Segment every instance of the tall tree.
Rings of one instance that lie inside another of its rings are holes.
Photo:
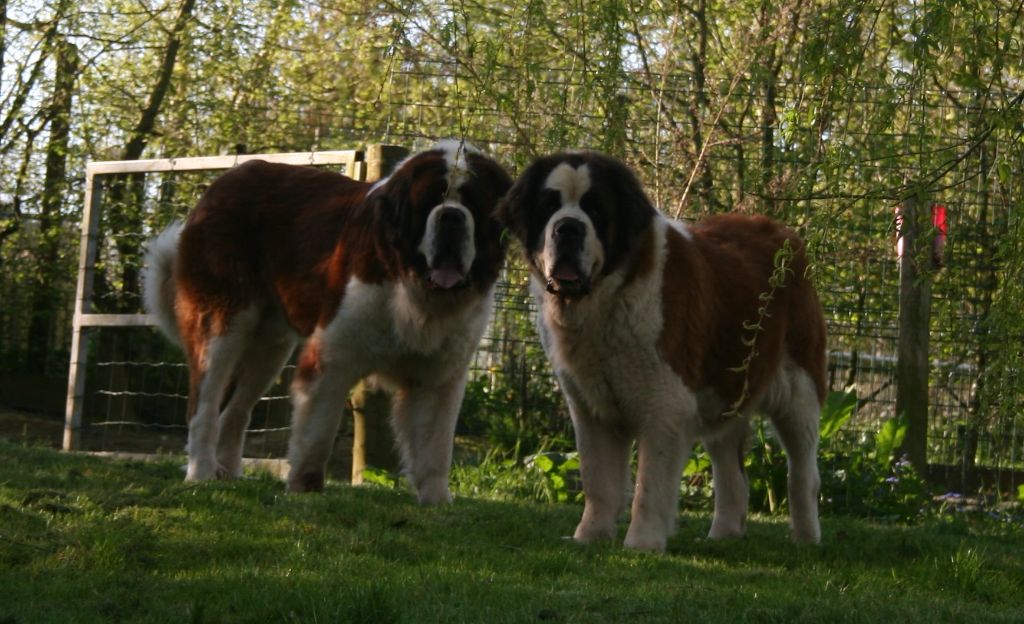
[[[28,333],[27,366],[31,372],[46,372],[49,358],[54,354],[54,324],[59,319],[65,293],[61,291],[62,256],[68,245],[62,211],[68,191],[67,177],[69,145],[72,129],[71,116],[79,66],[78,53],[75,45],[62,36],[56,36],[55,43],[56,66],[51,97],[46,116],[49,123],[49,138],[47,142],[44,175],[38,215],[38,243],[35,256],[37,268],[29,285],[32,294],[31,317]]]

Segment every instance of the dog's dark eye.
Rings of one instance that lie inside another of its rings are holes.
[[[561,195],[559,191],[552,189],[544,189],[541,193],[539,200],[539,205],[547,212],[553,212],[557,210],[561,207]]]
[[[461,203],[473,214],[479,214],[478,206],[484,205],[479,193],[470,185],[464,185],[459,188],[459,194],[461,199]]]

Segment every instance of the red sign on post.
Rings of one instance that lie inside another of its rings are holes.
[[[932,264],[933,268],[942,268],[944,265],[944,250],[948,231],[947,216],[947,211],[945,206],[940,204],[932,204],[931,209],[932,224],[934,231],[934,235],[932,241]]]
[[[942,268],[944,264],[944,252],[948,231],[947,208],[943,205],[934,203],[931,207],[931,223],[934,233],[931,248],[931,260],[933,268]],[[904,250],[902,207],[898,205],[895,209],[896,241],[896,250],[897,258],[901,258]]]

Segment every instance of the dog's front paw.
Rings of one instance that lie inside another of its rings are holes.
[[[189,457],[185,480],[189,482],[195,482],[215,479],[218,475],[218,463],[211,457]]]
[[[419,504],[429,506],[449,504],[453,502],[453,497],[446,483],[438,483],[440,484],[425,485],[417,490],[417,499]]]
[[[572,538],[577,542],[583,544],[587,544],[605,541],[610,541],[614,539],[616,534],[616,528],[614,524],[610,525],[602,525],[584,520],[579,523]]]

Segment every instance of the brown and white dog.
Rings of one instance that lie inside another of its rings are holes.
[[[370,374],[393,392],[392,420],[406,472],[422,503],[446,503],[454,432],[470,360],[488,320],[505,247],[494,209],[513,181],[499,165],[472,148],[451,140],[405,159],[389,177],[373,185],[317,168],[249,161],[214,180],[184,224],[173,224],[150,245],[145,282],[146,304],[166,334],[183,345],[190,373],[187,481],[239,476],[244,438],[252,407],[275,379],[297,345],[305,339],[293,385],[294,410],[289,448],[289,491],[322,490],[325,466],[350,388]]]
[[[539,307],[538,331],[569,405],[581,462],[585,508],[574,537],[582,542],[614,538],[617,520],[632,490],[629,468],[632,441],[636,440],[639,460],[626,547],[663,551],[675,525],[681,473],[697,439],[703,443],[712,458],[715,507],[709,538],[743,536],[749,494],[743,464],[749,437],[749,416],[756,411],[768,415],[786,451],[789,468],[789,501],[792,535],[798,542],[819,542],[817,449],[819,414],[825,391],[825,325],[816,292],[805,276],[807,261],[802,241],[792,232],[768,218],[728,215],[709,218],[694,226],[668,220],[650,203],[633,173],[618,160],[594,152],[570,152],[539,158],[524,171],[499,209],[501,219],[522,244],[531,273],[531,288]],[[788,240],[786,282],[771,295],[765,315],[758,314],[776,266],[774,258]],[[753,347],[757,351],[746,371],[739,370]],[[749,329],[761,318],[761,330]]]

